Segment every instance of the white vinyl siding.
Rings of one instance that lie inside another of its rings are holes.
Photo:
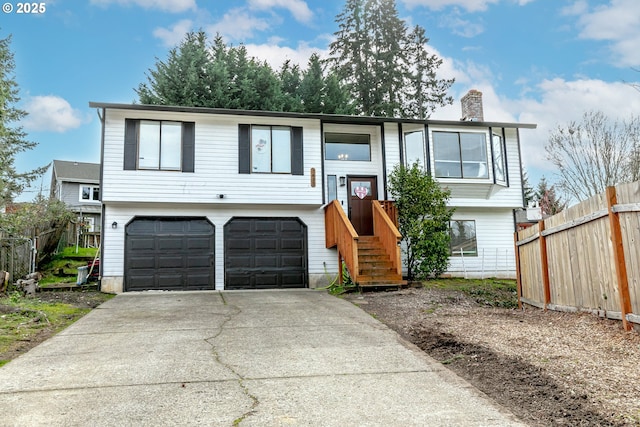
[[[451,221],[474,221],[476,238],[477,254],[466,256],[450,256],[450,265],[447,273],[460,277],[506,277],[515,277],[515,258],[513,242],[514,225],[513,220],[513,214],[511,209],[487,208],[457,208]]]
[[[193,202],[223,204],[271,204],[322,205],[322,185],[311,186],[310,169],[315,168],[317,172],[322,171],[320,131],[320,121],[313,119],[296,119],[277,117],[251,117],[251,123],[255,125],[284,126],[302,126],[303,130],[304,175],[266,174],[238,174],[238,124],[247,122],[248,117],[174,112],[131,111],[107,109],[105,121],[102,198],[104,203],[125,202],[189,203]],[[124,118],[133,115],[138,119],[195,122],[195,172],[187,174],[169,174],[163,171],[149,170],[123,171]]]

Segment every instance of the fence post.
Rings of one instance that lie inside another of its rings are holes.
[[[548,258],[547,251],[546,238],[543,234],[545,227],[544,220],[540,220],[538,223],[539,227],[539,238],[541,261],[541,271],[543,283],[544,301],[544,310],[547,310],[547,305],[551,304],[550,280],[549,275]]]
[[[618,213],[613,211],[613,206],[617,205],[617,195],[615,186],[610,186],[606,188],[606,195],[608,207],[608,215],[609,219],[614,260],[616,271],[617,283],[619,295],[619,302],[621,310],[623,328],[628,331],[632,329],[632,325],[627,321],[627,314],[632,313],[629,289],[628,280],[620,222]]]
[[[517,230],[514,234],[514,247],[515,251],[516,273],[517,294],[518,296],[518,308],[522,310],[522,300],[521,302],[522,294],[521,271],[520,257],[518,244],[518,234]]]

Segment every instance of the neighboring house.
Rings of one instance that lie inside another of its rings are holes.
[[[388,200],[387,178],[396,163],[421,161],[439,182],[451,190],[450,205],[456,208],[451,225],[453,256],[448,274],[475,276],[486,275],[515,276],[513,209],[523,207],[519,129],[536,127],[532,124],[483,122],[481,92],[471,91],[463,100],[463,121],[412,120],[372,117],[270,112],[129,104],[89,103],[102,116],[102,167],[103,241],[101,258],[102,290],[112,292],[152,289],[223,289],[317,287],[336,277],[339,257],[352,267],[360,284],[392,283],[401,281],[398,242],[386,213],[375,200]]]
[[[53,160],[50,196],[64,202],[77,216],[77,220],[69,226],[66,239],[68,244],[79,244],[83,246],[98,246],[100,241],[101,215],[100,186],[100,163],[86,163],[69,161]]]

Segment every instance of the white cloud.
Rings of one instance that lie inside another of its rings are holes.
[[[569,16],[582,15],[588,11],[588,4],[586,0],[578,0],[572,4],[561,9],[561,14],[564,15]]]
[[[480,22],[475,22],[461,18],[459,13],[457,10],[442,17],[439,24],[452,30],[452,33],[463,37],[470,38],[474,37],[484,32],[484,27]]]
[[[490,5],[497,4],[501,2],[508,2],[515,3],[521,6],[523,6],[536,0],[399,0],[409,9],[416,7],[426,7],[433,10],[441,10],[447,7],[460,7],[469,12],[479,12],[487,10]]]
[[[26,103],[23,109],[28,112],[28,116],[24,119],[22,124],[26,130],[35,131],[47,131],[61,133],[78,127],[89,120],[89,117],[84,117],[80,111],[72,108],[70,104],[64,99],[60,97],[51,95],[45,96],[35,96],[30,98]]]
[[[119,5],[126,6],[135,5],[147,9],[159,9],[167,12],[176,13],[184,12],[190,10],[197,11],[196,0],[91,0],[91,4],[102,6],[107,6],[114,3]]]
[[[544,149],[551,131],[555,130],[559,126],[563,127],[572,121],[580,121],[584,111],[601,111],[612,119],[628,119],[640,109],[640,93],[627,84],[618,82],[613,83],[595,79],[580,79],[569,81],[557,78],[552,80],[545,80],[539,83],[534,90],[540,96],[536,99],[532,98],[524,98],[513,100],[505,100],[504,105],[515,113],[518,121],[538,124],[538,128],[534,131],[528,131],[523,136],[522,152],[525,166],[532,168],[539,169],[541,173],[545,171],[553,173],[553,167],[546,161]]]
[[[299,0],[249,0],[249,5],[252,9],[267,10],[274,8],[284,8],[290,11],[290,12],[297,21],[307,23],[312,21],[313,17],[313,13],[310,9],[305,1]]]
[[[621,82],[609,82],[597,79],[579,78],[568,80],[559,78],[541,80],[532,84],[530,80],[522,80],[522,84],[527,84],[519,97],[508,98],[499,93],[499,81],[489,68],[470,62],[463,63],[444,56],[438,75],[439,78],[455,78],[456,82],[448,93],[454,97],[453,105],[438,109],[432,116],[433,119],[452,120],[459,120],[461,116],[460,98],[470,89],[480,90],[483,94],[483,103],[484,117],[486,121],[528,123],[537,124],[536,130],[522,129],[520,133],[523,164],[527,169],[533,185],[543,174],[552,181],[555,171],[552,165],[547,161],[544,148],[552,131],[573,121],[580,121],[585,111],[601,111],[612,119],[628,119],[640,111],[640,92],[628,84]]]
[[[250,44],[246,45],[249,55],[267,62],[274,70],[278,70],[286,60],[290,60],[292,64],[297,64],[302,69],[306,69],[308,61],[312,53],[317,53],[320,57],[324,57],[328,55],[328,50],[324,50],[315,48],[304,42],[300,42],[296,48],[292,48],[284,46],[280,46],[274,43],[264,44]]]
[[[176,23],[169,29],[159,27],[154,30],[153,33],[154,36],[162,40],[164,45],[170,47],[178,45],[184,38],[185,34],[192,30],[192,20],[185,19],[180,21]]]
[[[611,0],[609,4],[595,7],[592,11],[577,8],[577,12],[583,12],[578,21],[581,31],[579,36],[583,39],[605,41],[610,43],[612,58],[616,65],[622,67],[633,66],[640,66],[640,30],[640,3],[636,0]]]
[[[409,9],[422,6],[427,7],[433,10],[440,10],[447,7],[456,6],[460,7],[470,12],[474,12],[485,11],[489,5],[498,3],[502,0],[400,0]]]
[[[235,40],[246,40],[252,38],[256,31],[265,31],[271,27],[267,21],[250,15],[244,8],[235,8],[229,10],[218,22],[207,26],[207,31],[212,34],[220,33],[224,37],[226,41]]]

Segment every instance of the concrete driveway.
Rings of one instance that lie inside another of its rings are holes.
[[[0,369],[0,426],[127,426],[131,425],[246,426],[510,426],[523,425],[489,399],[354,305],[317,290],[287,291],[151,292],[122,294],[105,303],[62,332]]]

